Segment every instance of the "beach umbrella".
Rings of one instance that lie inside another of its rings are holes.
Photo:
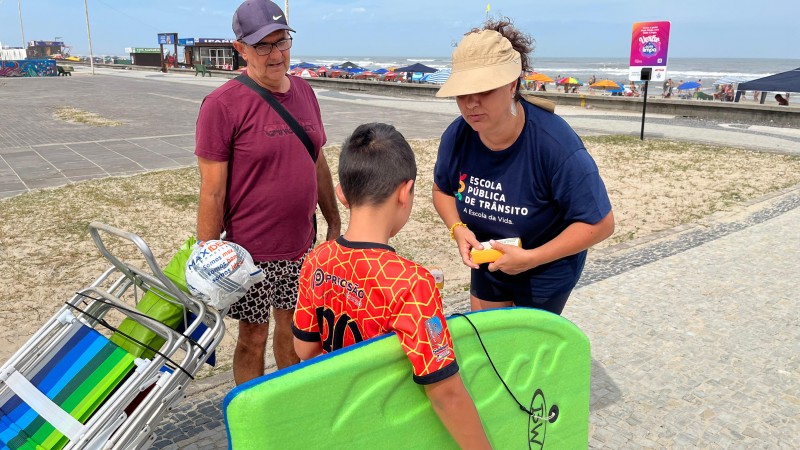
[[[545,83],[554,82],[554,80],[548,76],[544,74],[540,73],[533,73],[533,74],[525,76],[524,80],[528,81],[532,81],[541,82]]]
[[[384,74],[383,75],[383,79],[386,80],[394,79],[399,75],[396,73],[392,72],[388,72]]]
[[[431,73],[423,77],[423,81],[436,84],[441,84],[445,83],[451,74],[451,68],[445,68],[433,73]]]
[[[313,69],[317,67],[317,66],[311,63],[305,62],[301,62],[297,64],[291,67],[293,68],[298,67],[302,69]]]
[[[398,72],[427,73],[432,73],[437,71],[437,69],[426,66],[420,63],[415,63],[415,64],[408,66],[398,68],[393,71]]]
[[[590,85],[590,87],[594,89],[613,90],[620,89],[621,87],[619,84],[611,80],[606,79],[600,80]]]
[[[373,72],[366,70],[367,71],[362,71],[358,73],[355,77],[355,79],[360,79],[373,78],[376,76]]]
[[[329,72],[328,71],[328,70],[325,66],[321,66],[316,70],[318,74],[323,73]]]
[[[347,61],[338,66],[338,67],[342,69],[362,69],[358,65],[349,61]]]
[[[681,84],[676,88],[679,90],[688,90],[697,88],[701,87],[701,84],[695,81],[688,81]]]
[[[313,71],[309,69],[303,69],[303,70],[299,72],[299,76],[303,78],[307,78],[318,77],[319,75]]]
[[[617,83],[617,88],[611,88],[607,90],[607,92],[612,93],[621,93],[625,91],[624,85]]]
[[[557,84],[562,85],[583,85],[583,83],[579,80],[573,77],[566,77],[559,80],[558,80]]]
[[[371,72],[378,74],[383,74],[388,72],[389,71],[385,68],[380,68]]]

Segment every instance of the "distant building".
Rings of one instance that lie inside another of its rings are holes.
[[[210,68],[221,70],[236,70],[246,65],[245,61],[233,47],[234,39],[204,38],[189,38],[178,40],[179,45],[184,46],[184,59],[187,65],[203,64]]]
[[[1,42],[0,44],[0,61],[9,61],[22,60],[26,59],[26,50],[18,47],[3,47]]]
[[[149,48],[129,47],[125,48],[125,52],[130,56],[131,64],[142,66],[161,67],[161,51],[159,47]]]
[[[63,56],[64,47],[64,42],[60,41],[29,41],[27,49],[26,48],[27,57],[33,59],[44,59],[58,56],[59,57]]]

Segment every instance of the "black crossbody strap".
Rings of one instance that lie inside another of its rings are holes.
[[[316,158],[313,144],[310,138],[298,121],[292,116],[268,90],[258,84],[251,78],[245,74],[241,74],[234,79],[248,87],[261,96],[282,118],[304,145],[313,161],[316,162]]]

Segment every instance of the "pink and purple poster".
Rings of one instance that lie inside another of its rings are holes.
[[[638,79],[641,69],[647,67],[652,68],[653,80],[659,80],[664,78],[666,73],[668,46],[670,31],[670,21],[659,21],[657,22],[638,22],[633,24],[630,59],[630,72],[632,80]]]

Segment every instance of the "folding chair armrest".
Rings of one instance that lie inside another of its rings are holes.
[[[190,301],[187,295],[174,284],[163,272],[157,263],[152,252],[142,238],[135,234],[98,222],[91,222],[89,225],[89,231],[92,238],[102,255],[108,259],[116,267],[129,278],[133,278],[133,274],[129,266],[121,261],[108,250],[101,237],[100,231],[120,237],[129,241],[135,245],[143,255],[148,266],[152,272],[164,287],[167,292],[183,303],[188,305]]]
[[[84,320],[94,325],[94,320],[89,315],[100,318],[104,315],[107,310],[113,308],[124,315],[141,324],[159,336],[165,339],[163,348],[165,352],[172,352],[176,346],[176,332],[166,325],[158,321],[136,311],[117,297],[98,287],[88,287],[77,292],[76,295],[67,303],[77,308],[79,304],[88,298],[90,301],[84,311],[88,315]],[[102,297],[102,301],[92,300],[95,296]]]

